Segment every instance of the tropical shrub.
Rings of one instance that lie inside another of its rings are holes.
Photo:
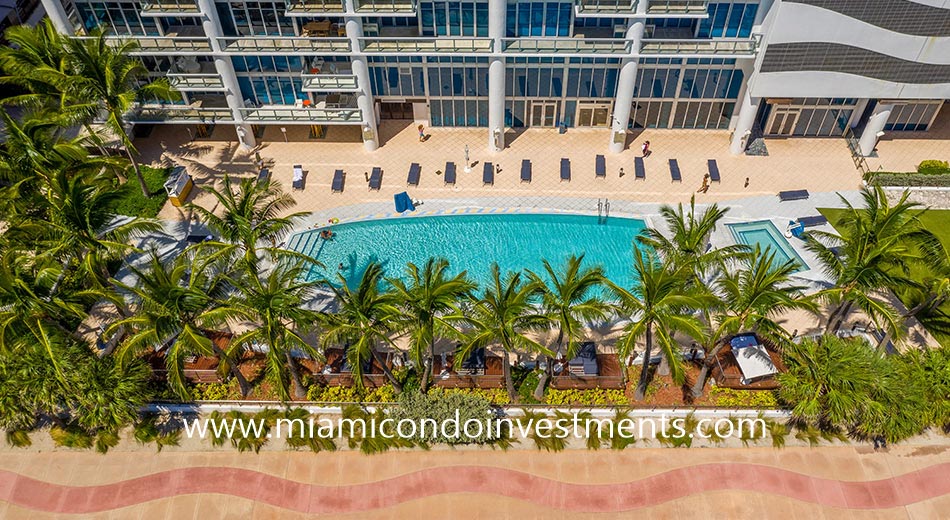
[[[401,395],[399,402],[400,406],[391,410],[390,417],[396,421],[410,421],[417,425],[422,425],[424,421],[438,426],[431,428],[420,428],[411,439],[415,442],[426,445],[435,444],[489,444],[503,436],[498,426],[499,422],[491,408],[491,403],[483,397],[477,395],[460,393],[431,394],[413,393]]]
[[[950,186],[950,173],[934,173],[930,174],[908,173],[898,173],[881,172],[874,174],[869,183],[876,186],[939,187],[945,187]]]
[[[391,385],[387,384],[376,388],[371,388],[359,389],[354,387],[338,386],[330,386],[324,387],[317,385],[311,385],[307,393],[308,400],[317,402],[338,403],[388,403],[396,401],[396,393],[395,388]]]
[[[197,401],[210,401],[231,400],[240,399],[240,392],[231,383],[225,382],[216,382],[212,383],[206,383],[196,384],[191,391],[193,398]]]
[[[774,392],[770,391],[756,390],[738,390],[715,386],[710,389],[708,394],[714,406],[725,408],[766,408],[773,409],[779,406]]]
[[[506,390],[499,388],[474,388],[470,389],[456,388],[446,388],[436,387],[429,390],[428,395],[435,396],[457,394],[474,395],[485,399],[493,405],[503,405],[510,404],[510,400]]]
[[[615,389],[574,389],[560,390],[552,388],[548,390],[546,397],[546,403],[553,406],[609,406],[626,405],[630,403],[623,390]]]
[[[931,174],[945,174],[950,173],[950,165],[947,161],[935,160],[924,160],[916,168],[917,173],[930,175]]]

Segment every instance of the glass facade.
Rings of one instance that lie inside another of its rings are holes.
[[[718,37],[734,38],[738,37],[745,38],[750,36],[758,7],[758,3],[737,3],[709,3],[707,10],[709,17],[699,21],[697,36],[701,38]]]
[[[742,71],[736,68],[735,60],[727,59],[643,59],[638,72],[630,126],[637,129],[646,128],[722,129],[727,128],[744,79]]]

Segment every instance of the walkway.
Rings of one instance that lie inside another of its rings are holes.
[[[899,446],[885,453],[851,446],[816,448],[639,449],[623,452],[577,450],[553,454],[530,451],[416,451],[367,456],[354,452],[327,453],[263,452],[259,455],[228,452],[114,452],[104,455],[71,452],[31,453],[5,450],[0,460],[0,518],[49,518],[48,513],[80,513],[89,517],[140,519],[301,517],[316,514],[326,518],[564,518],[629,518],[632,510],[640,517],[752,518],[778,514],[788,518],[851,518],[936,519],[950,509],[950,446]]]

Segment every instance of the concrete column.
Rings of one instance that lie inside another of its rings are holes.
[[[379,139],[378,128],[367,61],[361,50],[359,39],[363,36],[363,32],[361,18],[349,13],[355,13],[355,2],[351,0],[345,0],[346,9],[345,22],[346,35],[350,40],[353,53],[351,60],[352,70],[357,79],[359,91],[356,98],[358,107],[362,115],[361,125],[364,147],[368,151],[376,151],[379,146]]]
[[[70,35],[74,34],[74,28],[68,18],[68,16],[60,0],[40,0],[47,15],[58,32],[66,35]]]
[[[759,4],[753,24],[753,31],[756,32],[755,28],[762,25],[772,6],[775,0],[760,0]]]
[[[645,28],[644,19],[632,19],[627,30],[626,38],[631,44],[633,55],[622,60],[617,89],[613,110],[610,138],[608,146],[609,151],[613,153],[620,153],[625,149],[626,141],[626,135],[633,99],[637,76],[639,53]],[[646,14],[647,2],[641,0],[637,6],[637,14]]]
[[[894,105],[890,104],[884,104],[879,102],[875,107],[866,124],[863,132],[859,140],[859,148],[863,156],[870,156],[879,140],[884,133],[884,128],[892,112]]]
[[[245,122],[241,109],[245,108],[244,102],[233,64],[230,58],[222,52],[217,38],[223,36],[223,31],[214,4],[214,0],[198,0],[198,5],[202,15],[201,20],[205,34],[210,40],[216,71],[221,78],[225,89],[225,96],[228,107],[232,112],[235,122],[235,127],[238,139],[244,149],[250,149],[256,146],[256,141],[251,125]]]
[[[505,84],[506,68],[505,58],[500,55],[503,51],[503,39],[505,35],[505,25],[507,4],[505,0],[489,0],[489,37],[493,39],[493,54],[489,66],[489,78],[488,125],[489,129],[488,138],[488,149],[493,152],[502,151],[505,147],[505,125],[504,114],[506,89]]]
[[[739,68],[743,74],[743,80],[737,96],[737,100],[743,99],[751,84],[753,76],[755,72],[755,58],[750,59],[742,59],[738,60]],[[734,130],[737,125],[739,114],[738,110],[735,109],[730,119],[729,129]]]
[[[849,126],[853,129],[860,125],[861,118],[865,111],[869,102],[869,99],[860,99],[857,104],[855,108],[849,121]]]
[[[734,155],[741,155],[745,150],[748,144],[748,136],[750,135],[761,100],[761,98],[751,96],[748,89],[741,99],[736,126],[733,132],[731,141],[730,152]]]

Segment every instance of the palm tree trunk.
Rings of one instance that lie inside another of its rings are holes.
[[[289,350],[285,352],[285,359],[291,375],[293,390],[293,397],[296,399],[305,399],[306,394],[300,373],[299,368],[293,358]]]
[[[125,150],[130,162],[138,182],[145,197],[150,197],[151,194],[146,183],[141,171],[140,167],[138,163],[135,159],[130,148],[127,146],[125,146]]]
[[[241,371],[240,371],[238,363],[234,362],[226,352],[215,344],[212,339],[212,349],[220,360],[228,363],[229,371],[234,378],[238,381],[242,397],[247,397],[250,391],[250,387],[248,382]]]
[[[876,348],[878,354],[885,354],[888,343],[890,343],[893,337],[893,330],[889,328],[887,331],[879,342]]]
[[[384,362],[376,349],[372,349],[372,355],[376,362],[381,366],[384,373],[394,388],[397,393],[401,393],[403,389],[402,386],[395,377],[389,368]]]
[[[663,376],[669,376],[671,372],[670,365],[670,360],[664,355],[661,359],[658,369],[657,374]],[[672,341],[674,339],[675,333],[671,331],[670,337]]]
[[[847,316],[850,312],[852,305],[850,301],[844,301],[837,307],[830,317],[824,334],[832,334],[837,333]]]
[[[930,308],[936,301],[938,297],[932,293],[920,303],[911,309],[906,312],[902,317],[905,319],[912,317],[916,317],[916,315],[925,309]]]
[[[704,388],[709,372],[716,357],[725,345],[725,343],[721,342],[711,350],[706,349],[708,353],[705,357],[700,371],[692,389],[692,395],[697,398],[702,396]]]
[[[503,355],[503,373],[506,387],[509,397],[510,402],[514,404],[519,401],[517,393],[514,386],[510,363],[509,351],[504,348]]]
[[[563,329],[559,329],[559,333],[556,342],[555,357],[546,357],[546,365],[545,370],[540,377],[537,385],[533,393],[534,399],[541,401],[544,396],[544,391],[547,383],[550,378],[553,377],[553,361],[559,357],[563,342]]]
[[[646,327],[645,342],[645,348],[640,377],[634,396],[635,400],[640,401],[644,399],[648,383],[648,376],[653,338],[652,327],[652,323],[648,323]]]
[[[434,347],[434,337],[429,343],[428,356],[424,361],[424,366],[422,371],[421,390],[425,394],[428,390],[430,381],[434,380],[434,360],[435,356]]]

